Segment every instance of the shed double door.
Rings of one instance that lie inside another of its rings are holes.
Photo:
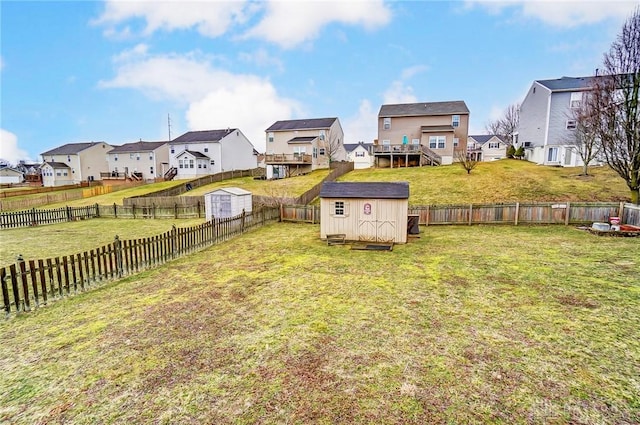
[[[384,203],[374,200],[364,200],[358,203],[358,240],[368,242],[394,242],[396,230],[396,221],[388,217],[388,212],[383,209]]]
[[[211,198],[211,210],[215,218],[226,218],[231,217],[232,213],[231,195],[212,195]]]

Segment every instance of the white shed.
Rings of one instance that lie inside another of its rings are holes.
[[[0,184],[16,184],[21,183],[24,179],[24,174],[20,171],[13,168],[5,167],[0,169]]]
[[[235,187],[226,187],[204,194],[205,204],[206,220],[208,221],[214,218],[224,218],[233,217],[242,214],[243,210],[247,213],[252,212],[252,196],[251,192]]]

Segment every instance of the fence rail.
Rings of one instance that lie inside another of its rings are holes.
[[[88,290],[97,285],[155,267],[174,259],[230,239],[256,227],[279,220],[280,214],[278,208],[265,208],[254,212],[224,219],[215,219],[197,226],[182,228],[173,227],[170,231],[152,237],[141,239],[121,240],[116,236],[114,242],[101,247],[80,253],[53,258],[26,261],[20,260],[15,264],[0,268],[0,283],[2,295],[2,305],[7,316],[13,312],[29,311],[58,299]]]

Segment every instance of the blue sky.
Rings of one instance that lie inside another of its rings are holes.
[[[228,1],[103,1],[0,1],[1,27],[0,70],[1,86],[0,157],[15,163],[20,159],[41,160],[40,153],[70,142],[103,141],[116,145],[141,140],[169,140],[167,117],[171,117],[172,139],[187,131],[239,127],[259,151],[264,151],[265,129],[278,120],[338,116],[345,132],[345,143],[370,142],[377,136],[377,114],[381,104],[464,100],[470,110],[470,134],[483,134],[486,121],[499,117],[507,106],[521,101],[532,80],[592,75],[623,24],[640,1],[412,1]]]

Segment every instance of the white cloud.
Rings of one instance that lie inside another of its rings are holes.
[[[361,101],[357,114],[346,119],[344,123],[345,139],[345,143],[356,143],[360,141],[367,143],[371,143],[377,136],[377,111],[373,110],[370,100],[365,99]]]
[[[291,48],[314,39],[318,36],[324,26],[336,22],[348,25],[359,25],[371,30],[389,23],[391,19],[391,11],[382,0],[361,1],[315,1],[311,2],[269,1],[265,7],[265,15],[259,23],[245,33],[245,37],[253,37],[262,38],[277,44],[285,48]],[[338,38],[345,37],[342,32]]]
[[[195,52],[185,54],[151,55],[146,47],[138,47],[115,56],[116,75],[112,80],[99,82],[101,88],[128,88],[141,91],[153,99],[166,99],[183,103],[187,107],[186,118],[190,130],[217,129],[232,127],[237,127],[245,134],[258,150],[264,150],[265,138],[264,130],[277,120],[289,119],[301,111],[301,107],[298,102],[281,96],[269,80],[249,74],[235,74],[214,67],[211,63],[211,59]]]
[[[638,5],[637,1],[608,1],[568,0],[561,1],[553,0],[538,0],[534,1],[526,0],[501,1],[485,0],[466,0],[465,5],[470,8],[476,5],[483,7],[488,13],[496,15],[502,13],[506,10],[515,10],[517,14],[527,18],[532,18],[540,20],[550,25],[564,27],[573,27],[586,24],[593,24],[607,19],[624,20]]]
[[[417,99],[413,92],[413,88],[402,81],[398,80],[392,82],[389,88],[384,92],[383,97],[383,104],[392,104],[413,103],[417,102]]]
[[[189,2],[146,0],[129,1],[108,0],[101,16],[91,22],[94,24],[106,26],[105,35],[112,37],[123,37],[132,35],[132,29],[128,26],[120,30],[116,27],[123,22],[136,18],[142,19],[147,23],[142,34],[149,35],[158,30],[170,31],[195,27],[198,32],[204,36],[215,37],[225,34],[232,24],[241,23],[246,20],[245,9],[252,8],[248,1],[209,1]]]
[[[279,58],[272,56],[264,49],[258,49],[253,52],[242,52],[238,54],[238,58],[243,61],[249,63],[254,64],[260,67],[274,69],[281,73],[284,69],[284,66],[282,62]]]
[[[29,154],[18,146],[18,139],[16,135],[4,129],[0,129],[0,158],[5,160],[15,166],[20,160],[30,160]]]
[[[424,65],[416,65],[411,67],[403,69],[401,76],[402,79],[404,80],[412,78],[412,77],[428,70],[429,68],[428,66]]]

